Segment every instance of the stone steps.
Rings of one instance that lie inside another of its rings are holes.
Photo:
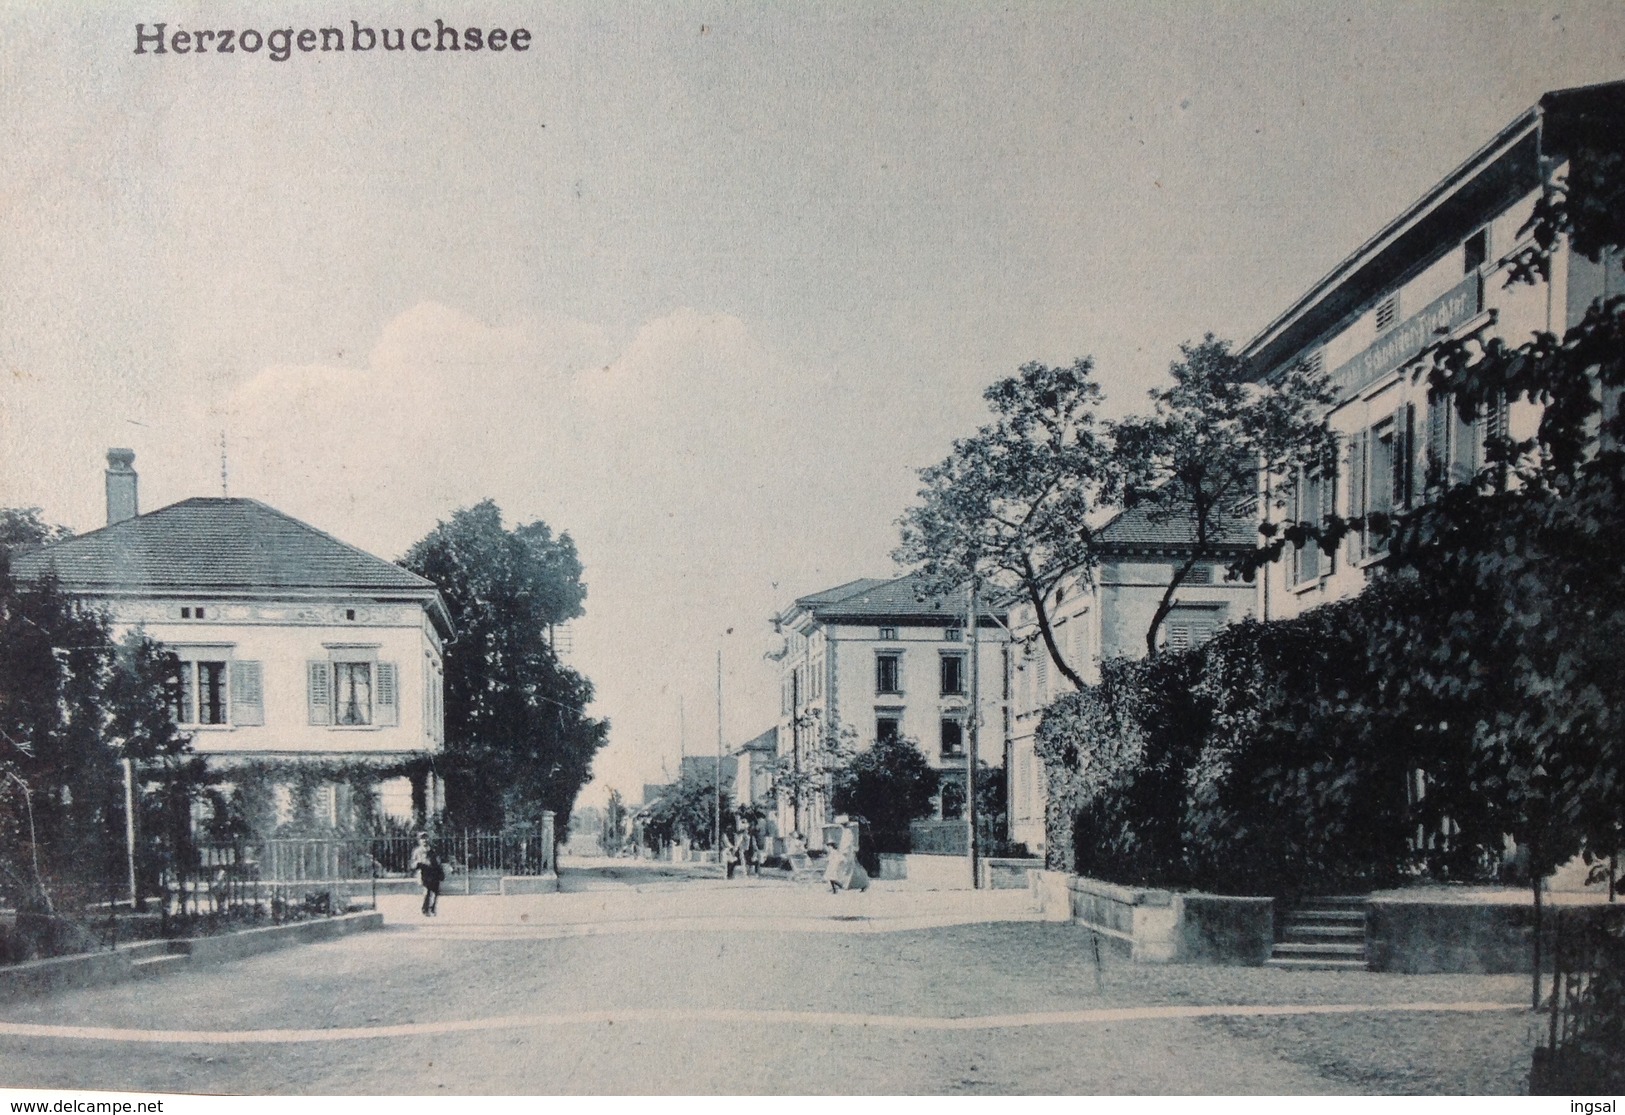
[[[1305,900],[1285,915],[1282,939],[1275,944],[1268,966],[1279,968],[1360,970],[1367,966],[1365,946],[1366,923],[1365,898],[1358,896],[1328,896]]]

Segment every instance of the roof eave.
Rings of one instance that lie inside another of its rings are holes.
[[[1536,105],[1521,115],[1332,270],[1246,344],[1240,354],[1252,364],[1252,378],[1262,378],[1344,320],[1363,309],[1364,297],[1355,308],[1340,306],[1334,297],[1355,279],[1375,272],[1394,282],[1426,263],[1416,235],[1444,216],[1471,225],[1474,214],[1460,215],[1447,211],[1448,204],[1476,183],[1487,183],[1486,199],[1474,209],[1491,208],[1510,192],[1514,197],[1539,185],[1538,162],[1530,156],[1536,152],[1544,109]],[[1510,184],[1496,190],[1490,176],[1512,170]],[[1438,241],[1421,236],[1424,245]],[[1527,158],[1524,168],[1514,164]],[[1527,153],[1519,148],[1529,143]]]

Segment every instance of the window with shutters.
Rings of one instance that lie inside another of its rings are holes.
[[[940,720],[940,754],[944,759],[964,756],[964,724],[960,719],[945,717]]]
[[[945,695],[962,695],[966,692],[965,681],[965,657],[959,654],[943,654],[940,659],[940,694]]]
[[[1430,397],[1428,407],[1426,465],[1426,489],[1434,496],[1440,488],[1470,481],[1483,462],[1483,441],[1500,408],[1493,408],[1483,417],[1464,420],[1454,399],[1448,396]]]
[[[198,651],[181,648],[178,652],[181,657],[178,684],[171,696],[170,715],[176,723],[187,726],[220,728],[236,725],[252,726],[264,724],[262,667],[259,662],[233,660],[219,649]]]
[[[347,728],[396,726],[399,722],[399,674],[395,663],[377,661],[369,651],[335,650],[329,660],[314,660],[307,663],[309,719],[310,724]]]

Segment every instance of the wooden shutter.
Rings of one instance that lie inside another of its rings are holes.
[[[398,672],[395,662],[378,662],[376,666],[376,724],[383,726],[393,726],[399,724]]]
[[[1490,407],[1486,419],[1486,440],[1494,439],[1498,440],[1507,438],[1509,434],[1509,405],[1505,394],[1498,396],[1495,401]]]
[[[1349,478],[1349,513],[1351,518],[1364,516],[1367,509],[1367,477],[1370,431],[1363,430],[1355,435],[1351,443]],[[1366,551],[1367,531],[1363,528],[1350,534],[1351,561],[1361,559]]]
[[[1184,620],[1171,621],[1167,624],[1167,649],[1174,651],[1182,651],[1188,649],[1192,644],[1192,633],[1190,624]]]
[[[1395,437],[1403,436],[1403,444],[1395,449],[1403,448],[1403,453],[1395,458],[1403,461],[1403,492],[1402,501],[1396,505],[1409,509],[1417,505],[1419,493],[1416,479],[1415,466],[1417,442],[1416,422],[1416,406],[1408,402],[1404,407],[1403,422]]]
[[[247,726],[259,726],[264,724],[262,663],[255,661],[234,661],[229,664],[231,695],[231,722],[236,725]]]
[[[1406,407],[1395,411],[1393,422],[1393,446],[1392,475],[1388,479],[1393,493],[1391,507],[1396,514],[1405,508],[1408,496],[1407,485],[1407,478],[1409,471],[1407,464],[1411,451],[1406,426]]]
[[[1429,399],[1426,477],[1428,489],[1436,488],[1445,484],[1447,473],[1449,417],[1448,410],[1450,403],[1447,396],[1434,396]]]
[[[1324,529],[1327,525],[1328,519],[1336,513],[1336,496],[1338,477],[1338,470],[1335,462],[1321,478],[1320,488],[1319,525]],[[1319,548],[1318,571],[1321,575],[1327,575],[1335,571],[1335,549],[1328,549],[1323,545]]]
[[[329,725],[332,721],[332,679],[331,664],[324,660],[309,660],[307,664],[307,686],[309,723],[313,725]]]

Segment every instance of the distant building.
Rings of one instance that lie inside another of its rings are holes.
[[[797,769],[829,731],[852,730],[860,749],[888,736],[917,740],[929,763],[941,773],[943,786],[937,816],[959,816],[964,804],[966,750],[972,711],[970,644],[966,628],[970,602],[967,589],[940,600],[919,600],[919,577],[910,575],[889,580],[863,579],[799,598],[775,618],[775,627],[785,638],[780,652],[781,704],[777,734],[778,768]],[[980,759],[995,767],[1003,765],[1008,638],[1002,609],[984,604],[977,615],[980,634]],[[788,801],[778,802],[776,820],[781,836],[800,831],[815,847],[819,843],[828,803],[821,800],[805,810]]]
[[[181,684],[171,713],[217,770],[252,762],[269,764],[288,775],[276,792],[276,807],[287,820],[294,766],[301,762],[365,764],[379,770],[384,804],[400,814],[438,810],[441,799],[433,761],[443,745],[443,647],[453,630],[444,602],[434,584],[250,498],[192,498],[140,515],[132,451],[115,449],[107,455],[107,526],[18,557],[12,568],[21,581],[54,576],[64,591],[107,611],[116,636],[139,629],[181,658]],[[347,784],[327,783],[314,806],[318,823],[346,828],[354,819]]]
[[[733,784],[737,774],[738,760],[735,755],[723,755],[719,763],[717,756],[707,755],[685,755],[680,758],[679,778],[690,779],[714,784],[718,779],[717,773],[720,765],[722,787],[726,789]]]
[[[736,750],[737,770],[734,788],[738,804],[747,807],[753,806],[770,812],[773,805],[772,786],[778,758],[778,728],[774,726],[748,741]]]
[[[1625,275],[1616,256],[1599,265],[1559,243],[1546,284],[1507,286],[1508,266],[1533,243],[1522,230],[1542,192],[1543,175],[1564,177],[1568,147],[1577,132],[1617,132],[1625,118],[1625,81],[1549,93],[1337,266],[1247,344],[1243,351],[1261,381],[1300,364],[1326,370],[1339,396],[1328,418],[1342,444],[1341,458],[1335,473],[1264,477],[1263,484],[1272,494],[1285,491],[1292,521],[1317,520],[1330,512],[1357,518],[1372,512],[1402,512],[1430,499],[1444,482],[1469,476],[1483,464],[1485,439],[1493,433],[1528,438],[1539,423],[1538,407],[1522,402],[1491,408],[1472,423],[1463,423],[1451,399],[1429,401],[1426,378],[1411,375],[1419,354],[1442,336],[1495,335],[1517,345],[1538,331],[1559,335],[1582,318],[1593,298],[1625,293]],[[1259,612],[1265,618],[1291,617],[1317,604],[1357,594],[1384,550],[1380,536],[1353,532],[1334,554],[1309,546],[1263,571],[1258,580]],[[1264,500],[1264,515],[1278,515]]]
[[[1090,685],[1099,681],[1101,661],[1113,657],[1144,658],[1147,631],[1177,567],[1190,557],[1195,532],[1186,521],[1153,522],[1144,506],[1119,513],[1096,533],[1102,560],[1092,579],[1069,577],[1052,592],[1047,610],[1055,640],[1064,660]],[[1042,766],[1033,742],[1045,706],[1073,687],[1054,665],[1038,631],[1036,613],[1029,603],[1018,601],[1010,609],[1010,627],[1019,644],[1012,670],[1009,787],[1010,838],[1037,852],[1045,845],[1045,798]],[[1225,580],[1227,562],[1256,545],[1258,537],[1253,520],[1239,515],[1225,519],[1214,560],[1197,564],[1175,595],[1173,607],[1159,630],[1158,646],[1182,650],[1205,642],[1221,625],[1253,614],[1257,591],[1251,583]]]

